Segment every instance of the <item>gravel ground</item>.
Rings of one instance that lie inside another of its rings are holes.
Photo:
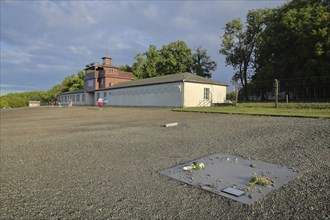
[[[329,191],[330,187],[329,176],[330,119],[314,119],[247,116],[172,112],[168,109],[110,108],[100,111],[95,107],[75,107],[71,108],[33,108],[1,110],[1,219],[47,219],[51,218],[72,219],[208,219],[330,219]],[[231,154],[291,167],[299,171],[299,177],[249,206],[184,184],[161,175],[157,171],[215,153]],[[172,122],[180,122],[180,126],[164,128],[160,125]]]

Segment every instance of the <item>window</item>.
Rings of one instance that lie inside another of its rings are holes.
[[[72,95],[72,101],[75,102],[75,95]]]
[[[107,95],[107,93],[105,91],[103,94],[104,99]]]
[[[91,80],[87,80],[87,86],[89,87],[93,87],[94,85],[94,81],[92,78]]]
[[[209,100],[209,92],[210,94],[209,88],[204,88],[204,100]]]
[[[97,102],[100,97],[100,93],[95,94],[97,95],[96,98]]]
[[[77,94],[76,97],[76,101],[79,102],[80,102],[80,94]]]
[[[85,102],[85,94],[82,94],[82,102]]]

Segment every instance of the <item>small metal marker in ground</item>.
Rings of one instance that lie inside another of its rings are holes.
[[[269,193],[279,188],[296,177],[298,173],[291,170],[284,166],[272,164],[231,155],[223,154],[216,154],[206,157],[182,164],[176,166],[171,168],[160,171],[161,174],[205,190],[243,203],[249,205],[265,196]],[[205,168],[199,169],[192,169],[188,170],[183,168],[202,162]]]
[[[174,122],[176,123],[169,123],[164,125],[164,127],[169,127],[178,126],[178,122]]]

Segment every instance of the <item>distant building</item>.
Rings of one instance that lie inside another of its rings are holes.
[[[93,63],[86,65],[85,72],[84,85],[84,89],[77,90],[64,93],[59,95],[59,100],[63,105],[71,101],[73,102],[73,105],[94,105],[94,91],[110,87],[118,83],[125,82],[133,80],[133,73],[120,71],[118,67],[116,67],[111,64],[112,58],[108,57],[102,57],[103,63],[101,64],[93,62]]]
[[[39,107],[40,105],[40,101],[29,101],[29,107]]]
[[[110,87],[118,83],[130,81],[133,79],[133,73],[120,71],[118,67],[116,67],[111,64],[112,58],[108,57],[103,57],[103,64],[98,64],[92,63],[88,65],[86,65],[85,72],[85,88],[86,92],[93,92],[96,90]]]
[[[100,97],[109,99],[107,105],[112,106],[159,107],[194,107],[211,106],[216,103],[223,103],[226,98],[226,91],[227,85],[216,81],[205,78],[189,73],[183,73],[161,76],[145,79],[136,80],[132,81],[133,77],[133,73],[122,72],[116,67],[111,66],[111,58],[107,57],[103,57],[104,63],[100,65],[91,64],[86,66],[85,89],[59,94],[59,100],[64,104],[72,99],[74,105],[97,105],[97,101]]]
[[[117,84],[111,87],[95,91],[96,97],[95,101],[100,97],[109,97],[109,106],[131,106],[154,107],[183,107],[210,106],[216,103],[223,103],[226,98],[226,89],[227,85],[213,80],[208,79],[189,73],[181,73],[177,74],[174,74],[138,80]]]

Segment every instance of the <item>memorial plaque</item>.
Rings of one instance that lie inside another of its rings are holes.
[[[291,180],[292,180],[299,174],[295,171],[291,170],[284,166],[273,164],[232,155],[222,154],[219,153],[182,164],[160,171],[160,173],[171,178],[202,189],[249,205],[265,196],[269,193],[279,188]],[[203,163],[204,168],[200,169],[193,169],[187,170],[185,168],[198,163]]]

